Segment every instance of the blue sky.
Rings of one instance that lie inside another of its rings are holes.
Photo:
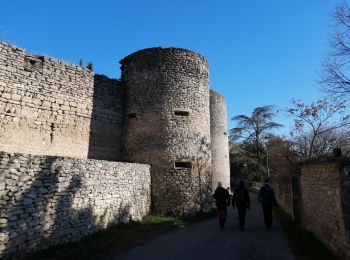
[[[48,55],[77,64],[82,57],[86,62],[93,60],[95,72],[119,79],[120,73],[118,62],[125,56],[137,50],[153,46],[182,47],[196,51],[207,57],[210,67],[210,86],[221,93],[226,97],[229,118],[238,114],[250,114],[255,107],[268,104],[272,104],[281,108],[287,106],[292,98],[302,99],[309,102],[321,96],[316,83],[321,62],[328,50],[328,40],[332,31],[331,14],[339,1],[333,0],[322,1],[318,0],[229,0],[225,1],[217,0],[183,0],[169,1],[161,0],[87,1],[76,1],[2,0],[0,10],[0,38],[35,53]],[[281,123],[289,125],[289,119],[278,117]],[[234,125],[229,121],[229,128]],[[279,131],[283,134],[287,129]]]

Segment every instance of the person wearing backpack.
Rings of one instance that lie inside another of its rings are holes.
[[[264,215],[264,219],[266,228],[268,231],[272,226],[273,219],[272,218],[272,208],[277,204],[275,195],[274,190],[272,186],[270,186],[269,181],[267,178],[264,182],[265,182],[264,186],[261,187],[258,195],[258,199],[262,206],[263,211]]]
[[[245,184],[244,181],[240,181],[238,188],[235,190],[233,195],[232,202],[232,206],[234,210],[236,206],[237,207],[239,220],[239,225],[241,230],[243,231],[245,226],[246,209],[250,209],[250,198],[248,190],[245,188]]]
[[[227,213],[227,207],[230,203],[230,196],[228,190],[222,187],[222,183],[220,182],[218,182],[218,187],[217,187],[213,196],[215,198],[216,202],[216,206],[218,210],[219,224],[221,228],[224,228],[224,225],[226,221]]]

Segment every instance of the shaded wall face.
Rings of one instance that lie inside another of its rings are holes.
[[[293,190],[292,185],[292,181],[291,176],[280,176],[282,177],[277,177],[273,178],[272,182],[275,192],[276,198],[278,202],[279,206],[281,206],[289,215],[293,217],[293,199],[292,194]]]
[[[276,157],[272,156],[271,161],[271,167],[275,173],[271,179],[275,192],[278,203],[294,220],[299,221],[300,219],[300,184],[300,169],[297,163],[292,163],[284,157]]]
[[[126,160],[152,164],[152,187],[153,204],[156,210],[164,212],[184,213],[198,210],[199,186],[203,184],[204,180],[208,175],[207,171],[210,167],[210,150],[204,169],[201,174],[195,169],[195,161],[206,153],[202,151],[202,141],[210,144],[209,105],[208,69],[206,60],[197,54],[179,49],[166,49],[156,48],[141,51],[130,56],[122,61],[122,80],[126,86],[126,128],[124,155]]]
[[[119,81],[114,79],[110,79],[104,76],[98,75],[94,75],[94,88],[93,101],[90,120],[90,125],[88,149],[88,153],[87,157],[92,159],[109,160],[115,160],[113,161],[121,160],[121,155],[122,141],[124,132],[123,131],[125,112],[125,86]]]
[[[95,231],[104,229],[110,225],[127,222],[131,220],[140,220],[149,212],[151,201],[151,187],[150,166],[146,165],[83,159],[73,159],[65,157],[37,156],[25,154],[0,152],[0,201],[1,205],[0,220],[0,258],[5,255],[9,257],[31,251],[62,242],[76,240]]]
[[[340,166],[336,163],[312,163],[301,167],[301,180],[300,178],[302,199],[302,214],[301,218],[303,226],[317,235],[324,243],[338,254],[342,254],[347,251],[348,255],[350,253],[350,249],[347,245],[345,236],[346,232],[344,222],[342,205],[341,186],[343,179],[343,175]]]
[[[341,170],[342,178],[343,178],[341,182],[341,194],[342,200],[341,202],[343,213],[345,232],[345,243],[348,249],[346,252],[346,256],[350,259],[350,164],[348,163],[344,165],[343,166]]]
[[[229,151],[227,123],[227,112],[225,98],[216,92],[211,90],[210,93],[210,119],[211,135],[212,157],[213,186],[216,187],[218,182],[222,182],[223,187],[230,187],[230,174]]]
[[[122,89],[117,81],[98,76],[86,69],[47,57],[37,56],[27,53],[23,50],[0,42],[0,150],[4,151],[67,156],[82,158],[117,159],[120,152],[119,132],[121,132],[121,116],[124,112],[120,100]],[[90,137],[90,131],[94,135]]]

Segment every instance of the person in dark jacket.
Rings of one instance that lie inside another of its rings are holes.
[[[243,231],[245,226],[246,209],[250,209],[250,198],[248,190],[245,188],[245,184],[244,181],[240,181],[238,188],[235,190],[233,195],[232,202],[232,206],[234,210],[236,206],[237,207],[239,220],[239,225],[241,230]]]
[[[218,182],[218,186],[215,191],[214,196],[214,197],[216,201],[216,206],[218,210],[219,222],[220,227],[223,228],[226,221],[227,213],[227,207],[230,203],[230,198],[228,190],[222,187],[222,183],[220,182]]]
[[[270,185],[268,179],[267,179],[263,182],[265,182],[264,186],[262,186],[259,192],[258,197],[259,202],[262,203],[262,207],[264,215],[265,226],[268,231],[272,226],[273,219],[272,216],[272,208],[277,204],[275,195],[274,190]]]

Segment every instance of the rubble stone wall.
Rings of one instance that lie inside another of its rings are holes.
[[[230,174],[229,151],[228,133],[227,126],[227,115],[226,102],[224,97],[216,91],[210,90],[210,115],[211,137],[212,164],[213,178],[213,186],[216,187],[218,182],[222,182],[224,188],[230,187]]]
[[[120,159],[121,138],[124,113],[124,88],[119,81],[95,74],[90,70],[45,56],[34,55],[6,43],[0,42],[0,151],[28,153],[42,155],[49,155],[68,156],[80,158],[91,158],[111,160],[116,160]]]
[[[210,121],[209,88],[208,84],[209,73],[207,60],[203,56],[188,50],[177,48],[152,48],[139,51],[128,56],[121,61],[122,67],[122,80],[127,87],[126,92],[126,129],[124,153],[125,160],[129,161],[152,164],[152,195],[154,210],[162,212],[180,214],[198,211],[200,207],[201,196],[208,187],[210,181],[211,153],[206,145],[210,143]]]
[[[95,231],[103,229],[111,225],[135,220],[139,220],[149,212],[151,201],[151,189],[150,166],[142,164],[115,162],[85,159],[74,159],[66,157],[45,156],[0,152],[0,258],[5,255],[10,258],[14,254],[18,256],[23,253],[46,247],[60,242],[76,240]]]

